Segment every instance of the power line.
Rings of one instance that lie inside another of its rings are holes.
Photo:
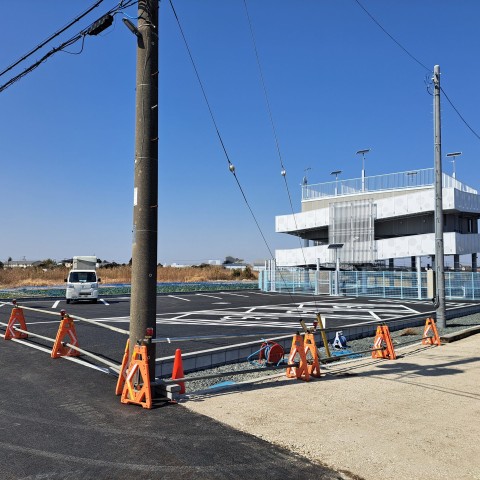
[[[193,67],[204,98],[206,103],[219,140],[227,160],[228,166],[230,171],[233,175],[246,205],[254,221],[266,247],[272,259],[275,258],[266,238],[253,210],[248,200],[244,190],[236,174],[235,167],[231,161],[222,138],[211,107],[202,82],[187,40],[182,27],[180,21],[173,4],[172,0],[169,0],[170,5],[174,15]],[[289,295],[293,303],[295,302],[292,295],[289,291]],[[280,272],[281,279],[285,282],[281,273]],[[300,318],[302,315],[301,311],[299,311]]]
[[[253,27],[249,13],[247,4],[247,0],[244,0],[244,4],[251,35],[254,50],[265,100],[269,116],[280,164],[281,170],[281,174],[283,178],[289,202],[295,225],[295,228],[298,232],[298,227],[294,210],[290,191],[287,180],[286,169],[284,165],[281,152],[277,133],[269,100],[268,94],[258,51]],[[304,249],[300,237],[298,237],[300,247],[302,254],[305,267],[307,267],[307,263]],[[314,298],[315,303],[316,305],[316,298]]]
[[[448,96],[442,87],[440,87],[440,89],[444,95],[446,99],[451,106],[469,130],[480,140],[480,136],[477,133],[468,123],[460,113]]]
[[[0,77],[28,58],[43,47],[68,29],[91,12],[93,10],[101,4],[105,0],[99,0],[80,15],[76,17],[70,22],[65,26],[56,32],[52,34],[46,39],[38,45],[9,66],[0,72]]]
[[[63,51],[65,48],[74,44],[81,39],[83,39],[88,34],[90,29],[98,20],[97,20],[84,29],[61,44],[48,52],[39,60],[28,67],[23,71],[0,86],[0,93],[2,92],[28,74],[37,68],[49,58],[60,51]],[[118,4],[107,12],[102,18],[109,15],[115,15],[125,9],[139,2],[136,0],[121,0]],[[26,54],[22,58],[28,58],[31,54]],[[80,54],[83,50],[83,43],[81,48]],[[22,60],[14,63],[18,65]],[[36,47],[32,52],[39,50]],[[50,37],[55,38],[55,34]]]
[[[427,67],[419,60],[412,54],[398,41],[384,28],[366,8],[361,4],[359,0],[354,0],[360,7],[383,32],[398,46],[412,59],[418,64],[431,73],[431,69]]]
[[[399,47],[413,60],[422,67],[429,72],[433,71],[427,67],[404,47],[401,43],[392,36],[376,19],[360,2],[359,0],[355,0],[355,1],[377,26]],[[440,89],[443,94],[448,102],[468,129],[480,140],[480,136],[469,124],[461,114],[457,108],[450,99],[442,87]],[[427,84],[427,92],[431,94],[429,90]]]
[[[217,136],[219,140],[223,150],[230,170],[234,177],[246,204],[264,241],[267,248],[273,259],[272,252],[255,215],[249,203],[245,193],[236,174],[235,168],[230,159],[225,145],[222,138],[205,90],[188,43],[172,0],[169,0],[169,2],[176,20],[178,26],[189,56],[191,62],[193,67],[205,101],[210,114],[210,116],[215,128]]]

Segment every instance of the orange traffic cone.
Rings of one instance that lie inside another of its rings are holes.
[[[27,333],[19,332],[14,328],[15,323],[18,322],[22,330],[27,330],[26,324],[23,313],[23,309],[15,306],[12,310],[10,318],[5,331],[4,339],[7,340],[14,338],[17,339],[24,338],[28,337]]]
[[[74,323],[73,319],[67,314],[62,313],[62,317],[51,354],[51,358],[57,358],[63,356],[79,356],[80,352],[76,350],[69,347],[65,347],[62,343],[69,343],[74,346],[78,348],[78,340]],[[70,342],[64,342],[66,336],[70,337]]]
[[[152,405],[152,398],[148,360],[147,346],[143,345],[135,345],[125,380],[125,382],[121,398],[121,403],[130,404],[135,404],[140,405],[144,408],[151,409]]]
[[[427,318],[422,339],[422,344],[427,345],[435,345],[440,346],[441,342],[435,322],[433,318]],[[433,336],[430,336],[430,331],[432,332]]]
[[[181,349],[176,349],[173,367],[172,372],[172,380],[175,380],[180,378],[184,378],[184,373],[182,360],[181,353]],[[179,393],[183,395],[186,391],[184,382],[178,382],[181,388]]]

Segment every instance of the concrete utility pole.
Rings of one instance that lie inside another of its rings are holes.
[[[435,211],[434,215],[435,219],[435,255],[436,289],[436,320],[439,328],[445,328],[446,324],[445,289],[444,264],[443,216],[442,183],[441,128],[440,99],[440,67],[435,64],[433,77],[434,91],[434,143],[435,165]]]
[[[132,350],[137,341],[145,338],[147,328],[153,328],[153,337],[156,337],[156,307],[158,196],[158,36],[156,32],[158,23],[158,0],[139,0],[138,5],[138,17],[136,83],[136,121],[134,185],[133,237],[132,254],[132,275],[130,341],[130,349]],[[148,345],[149,369],[151,380],[155,379],[155,344]]]

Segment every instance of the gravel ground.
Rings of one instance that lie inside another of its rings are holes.
[[[308,382],[286,379],[284,374],[240,387],[189,396],[182,404],[185,408],[209,417],[234,428],[288,449],[295,455],[300,455],[337,471],[344,479],[367,480],[389,479],[404,480],[480,480],[480,459],[478,452],[480,433],[477,420],[480,416],[480,392],[478,380],[480,373],[480,335],[477,334],[439,347],[410,346],[403,349],[396,361],[364,359],[332,364],[322,368],[322,377]],[[473,325],[479,323],[473,318]]]
[[[228,372],[239,372],[234,374],[219,378],[205,379],[195,381],[187,382],[186,387],[187,393],[197,393],[204,390],[214,390],[228,387],[234,384],[258,380],[270,376],[285,376],[285,367],[278,369],[273,369],[266,367],[260,369],[260,371],[245,373],[248,369],[255,369],[259,367],[258,364],[246,362],[226,365],[204,371],[193,372],[186,375],[190,378],[206,375],[223,373]],[[416,342],[420,342],[423,334],[424,326],[414,327],[393,332],[390,332],[395,348],[400,348]],[[442,329],[437,328],[440,336],[459,331],[476,326],[480,326],[480,314],[465,316],[453,319],[447,321],[447,327]],[[371,349],[373,344],[374,337],[364,337],[366,338],[348,341],[348,351],[353,353]],[[319,349],[320,360],[325,357],[325,352],[323,347]],[[369,352],[360,356],[370,357]],[[288,358],[288,351],[284,360]],[[342,360],[348,360],[348,357]]]

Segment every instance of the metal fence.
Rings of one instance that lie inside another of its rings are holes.
[[[427,272],[405,271],[340,271],[338,277],[338,291],[339,295],[408,299],[427,299]],[[275,292],[322,294],[334,295],[336,291],[336,276],[334,271],[297,269],[291,268],[287,269],[277,268],[260,272],[259,281],[259,288],[264,291]],[[445,272],[445,297],[450,300],[480,300],[480,272]]]
[[[302,186],[302,200],[308,200],[335,196],[377,191],[414,188],[429,186],[434,186],[434,168],[416,170],[366,177],[364,179],[360,178],[340,180],[318,184],[310,184]],[[478,194],[477,190],[461,182],[445,173],[442,173],[442,185],[446,188],[455,188],[461,191]]]

